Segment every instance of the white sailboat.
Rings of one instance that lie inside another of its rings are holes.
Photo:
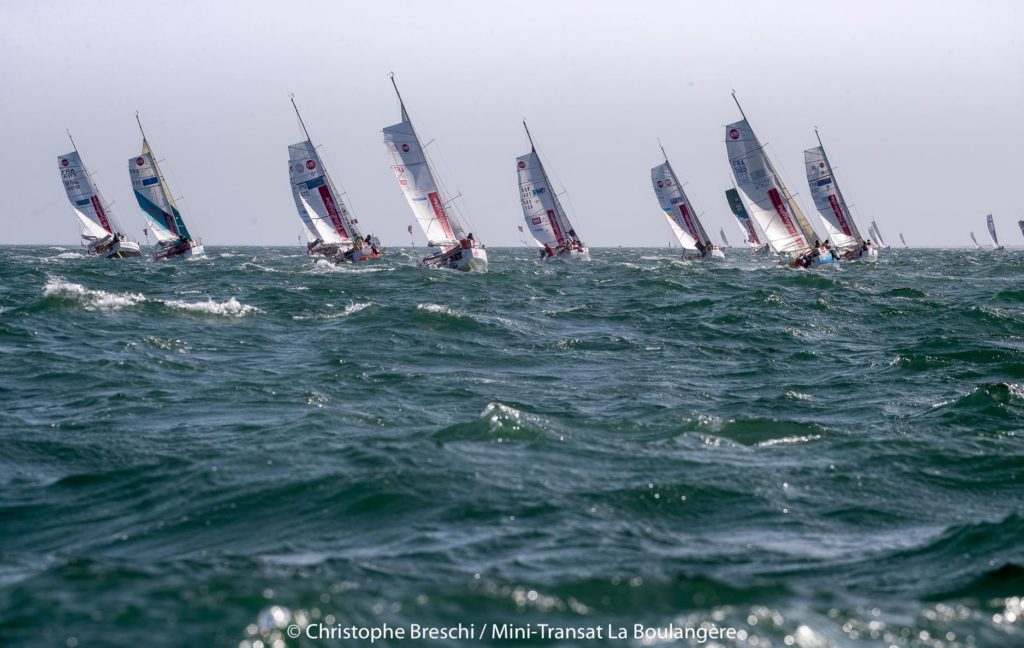
[[[589,259],[589,250],[580,239],[570,221],[555,192],[537,152],[525,120],[523,123],[531,148],[529,153],[517,158],[517,170],[523,214],[532,235],[541,248],[540,259],[579,260]]]
[[[713,244],[668,159],[663,147],[661,148],[665,161],[651,169],[651,179],[655,194],[673,232],[683,251],[683,257],[691,259],[713,257],[724,258],[724,253]]]
[[[725,234],[724,228],[720,228],[720,238],[722,242],[724,248],[728,248],[731,247]]]
[[[136,198],[158,241],[154,259],[159,260],[173,258],[184,258],[205,256],[205,251],[201,241],[194,238],[188,230],[169,190],[166,181],[150,148],[138,115],[135,115],[143,138],[142,153],[128,160],[131,181]]]
[[[885,242],[879,230],[876,222],[872,220],[869,226],[869,233],[875,245],[883,249],[887,249],[889,246]]]
[[[758,228],[755,221],[748,214],[737,189],[733,188],[725,191],[727,201],[745,237],[745,242],[754,250],[755,254],[766,254],[771,253],[770,247],[763,238],[763,234],[759,234]]]
[[[1024,220],[1019,220],[1018,223],[1018,225],[1022,233],[1023,236],[1024,234]]]
[[[304,141],[289,146],[289,160],[290,182],[297,211],[308,233],[307,254],[325,258],[336,263],[345,262],[355,263],[383,257],[378,240],[364,237],[358,226],[358,222],[346,207],[310,137],[292,96],[291,100],[300,124],[306,137]]]
[[[899,232],[899,237],[904,248],[909,248],[909,246],[906,242],[904,236],[902,232]]]
[[[987,226],[992,243],[992,249],[995,251],[1000,251],[1005,249],[1005,247],[999,244],[992,213],[986,216]]]
[[[738,190],[749,215],[756,220],[773,251],[792,258],[794,267],[816,267],[821,265],[838,263],[836,256],[829,251],[822,251],[814,247],[817,235],[779,176],[748,122],[734,92],[733,97],[744,119],[725,126],[727,152]]]
[[[970,237],[975,246],[976,249],[981,249],[981,247],[977,240],[973,231],[970,232]]]
[[[128,239],[101,196],[92,176],[88,171],[69,132],[68,136],[71,141],[74,151],[58,157],[58,167],[66,193],[81,227],[82,244],[87,247],[90,254],[111,258],[140,257],[141,251],[139,243]]]
[[[815,132],[820,146],[804,151],[808,183],[814,203],[831,242],[843,260],[851,260],[863,258],[875,260],[879,251],[862,237],[842,193],[816,127]]]
[[[385,143],[393,158],[392,169],[416,219],[427,238],[429,246],[438,248],[436,252],[422,259],[418,267],[445,268],[467,271],[486,271],[488,266],[486,249],[476,241],[472,233],[467,234],[456,215],[450,199],[446,200],[411,122],[392,74],[391,79],[400,103],[402,121],[383,130]]]

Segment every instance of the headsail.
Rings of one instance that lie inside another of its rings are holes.
[[[864,242],[840,190],[832,168],[823,147],[819,146],[805,151],[805,164],[808,181],[815,206],[821,217],[831,242],[842,251],[859,250]]]
[[[192,242],[192,237],[187,228],[169,190],[146,138],[143,132],[143,143],[141,155],[129,159],[128,163],[130,176],[136,198],[158,240],[169,241],[179,237]]]
[[[517,158],[517,169],[523,214],[532,235],[541,246],[548,246],[553,249],[561,245],[580,240],[574,229],[551,184],[524,121],[524,125],[531,145],[531,152]]]
[[[774,251],[795,256],[808,252],[817,236],[813,228],[798,207],[768,158],[765,151],[746,119],[725,126],[727,152],[740,194],[751,217],[757,221]]]
[[[401,98],[399,93],[402,121],[383,130],[385,143],[393,158],[392,168],[417,221],[425,233],[429,245],[437,245],[447,248],[455,246],[466,234],[440,188]]]
[[[107,210],[97,187],[81,159],[79,152],[76,150],[58,157],[58,165],[67,196],[82,227],[82,238],[91,241],[101,240],[121,230]]]
[[[651,178],[654,191],[674,233],[683,249],[697,250],[696,242],[704,247],[713,245],[698,216],[668,160],[666,155],[666,162],[651,168]]]
[[[726,190],[725,194],[730,207],[746,237],[746,241],[750,246],[759,248],[764,245],[759,236],[755,223],[748,214],[737,189],[732,189]]]
[[[998,248],[1002,246],[1000,246],[995,228],[994,222],[992,214],[988,214],[986,218],[988,230],[989,231],[992,242],[994,248]]]

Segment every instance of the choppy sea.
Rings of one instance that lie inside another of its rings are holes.
[[[491,628],[732,628],[732,637],[529,638],[381,639],[374,646],[616,645],[989,647],[1024,646],[1024,251],[884,250],[878,262],[810,272],[786,269],[737,249],[721,262],[683,263],[667,249],[594,249],[590,263],[539,263],[530,249],[491,249],[491,272],[471,274],[416,269],[417,250],[395,250],[379,266],[316,267],[296,248],[210,247],[207,260],[163,263],[90,259],[71,247],[0,247],[0,646],[223,646],[251,648],[370,645],[368,640],[291,638],[290,628]]]

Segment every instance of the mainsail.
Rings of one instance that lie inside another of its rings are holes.
[[[446,200],[414,129],[392,76],[392,81],[400,102],[402,121],[383,130],[385,143],[394,160],[392,168],[415,217],[428,239],[428,245],[450,248],[458,244],[459,240],[467,237],[453,210],[449,209],[450,200]]]
[[[522,209],[527,224],[532,235],[541,246],[547,246],[553,249],[574,241],[580,241],[550,182],[543,165],[536,151],[532,138],[524,120],[524,126],[531,145],[531,152],[517,158],[517,167]]]
[[[1019,220],[1018,223],[1018,225],[1021,230],[1022,234],[1024,234],[1024,220]]]
[[[869,227],[869,232],[872,237],[877,245],[882,248],[886,248],[888,247],[881,235],[876,222],[872,220]]]
[[[971,239],[975,245],[975,247],[980,249],[980,245],[977,240],[973,231],[970,234]]]
[[[904,236],[902,232],[899,232],[899,237],[901,241],[901,242],[905,248],[909,248],[909,247],[905,240]]]
[[[775,252],[797,256],[809,251],[817,235],[799,208],[774,168],[745,117],[744,119],[726,126],[726,148],[739,191],[750,216],[755,219]]]
[[[169,241],[179,238],[189,241],[193,240],[175,203],[143,131],[143,144],[141,154],[128,160],[130,176],[135,195],[157,239],[161,241]],[[140,132],[142,127],[139,121]]]
[[[723,228],[720,228],[720,237],[722,241],[724,247],[728,248],[731,247],[726,236]]]
[[[748,214],[737,189],[732,189],[726,190],[725,194],[730,207],[746,236],[746,242],[753,247],[759,248],[764,244],[761,240],[759,236],[753,220]]]
[[[74,151],[58,157],[58,165],[66,193],[82,228],[82,238],[91,242],[103,239],[121,230],[107,209],[96,185],[81,159],[76,147]]]
[[[673,231],[681,246],[686,249],[697,250],[697,242],[703,247],[708,247],[713,245],[692,205],[662,148],[665,162],[651,169],[651,178],[654,191]]]
[[[994,248],[999,248],[1001,247],[999,243],[994,224],[993,215],[989,213],[986,218],[988,230],[989,231],[992,242]]]
[[[863,246],[863,241],[840,189],[832,168],[819,138],[819,146],[805,151],[805,163],[808,181],[815,206],[821,217],[831,242],[842,251],[858,250]],[[819,132],[815,129],[816,137]]]

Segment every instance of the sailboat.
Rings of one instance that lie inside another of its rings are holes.
[[[1021,229],[1022,235],[1024,235],[1024,220],[1019,220],[1018,223],[1019,228]]]
[[[300,124],[306,137],[304,141],[289,146],[289,165],[292,193],[299,216],[308,233],[307,254],[325,258],[336,263],[345,262],[355,263],[382,257],[378,240],[365,238],[359,230],[357,220],[353,218],[343,201],[314,146],[292,96],[291,100]]]
[[[466,233],[451,206],[451,199],[446,200],[412,124],[392,74],[391,79],[401,107],[401,121],[383,130],[385,143],[393,158],[392,169],[417,221],[427,237],[428,245],[439,249],[418,263],[418,267],[455,269],[466,271],[486,271],[488,266],[487,250],[475,240],[472,233]]]
[[[130,176],[136,198],[158,241],[154,258],[159,260],[177,257],[184,258],[205,256],[205,251],[201,241],[193,237],[187,228],[170,192],[165,179],[152,152],[142,127],[138,114],[135,115],[143,138],[142,153],[128,160]]]
[[[517,158],[517,169],[523,215],[532,235],[542,248],[540,254],[540,259],[582,260],[589,259],[589,250],[583,243],[575,231],[552,186],[537,152],[529,130],[524,119],[523,125],[530,143],[531,149],[529,153]]]
[[[992,249],[995,251],[1000,251],[1006,249],[1001,245],[999,243],[995,228],[992,214],[988,214],[986,218],[988,230],[992,241]]]
[[[724,254],[711,240],[684,190],[669,161],[663,147],[661,148],[665,161],[651,169],[651,179],[655,194],[672,230],[682,249],[684,258],[705,258],[709,256],[724,258]]]
[[[816,267],[822,265],[839,263],[832,251],[820,251],[812,245],[817,239],[817,235],[779,176],[748,122],[734,92],[733,97],[744,119],[725,126],[727,152],[738,190],[748,213],[757,222],[774,252],[791,257],[793,267]]]
[[[970,232],[970,237],[975,246],[976,249],[981,249],[981,247],[977,240],[973,231]]]
[[[141,251],[139,243],[128,239],[103,200],[91,175],[85,166],[69,131],[68,135],[74,150],[58,157],[58,166],[66,193],[81,227],[82,244],[87,247],[90,254],[111,258],[140,257]]]
[[[737,189],[733,188],[725,191],[727,201],[742,230],[745,235],[745,242],[753,249],[755,254],[767,254],[771,252],[770,246],[764,241],[759,233],[754,221],[749,215],[745,207]]]
[[[721,242],[722,240],[723,247],[727,248],[731,247],[725,234],[724,228],[720,228],[720,233],[719,231]]]
[[[878,253],[877,249],[863,239],[844,198],[816,127],[815,132],[820,146],[804,151],[807,177],[814,204],[824,225],[830,241],[844,261],[864,258],[871,260],[877,259]]]
[[[902,232],[899,232],[899,237],[904,247],[905,248],[909,248],[909,246],[906,242],[904,236]]]
[[[881,235],[876,222],[872,220],[869,226],[869,232],[874,244],[883,249],[887,249],[889,246],[885,242]]]

